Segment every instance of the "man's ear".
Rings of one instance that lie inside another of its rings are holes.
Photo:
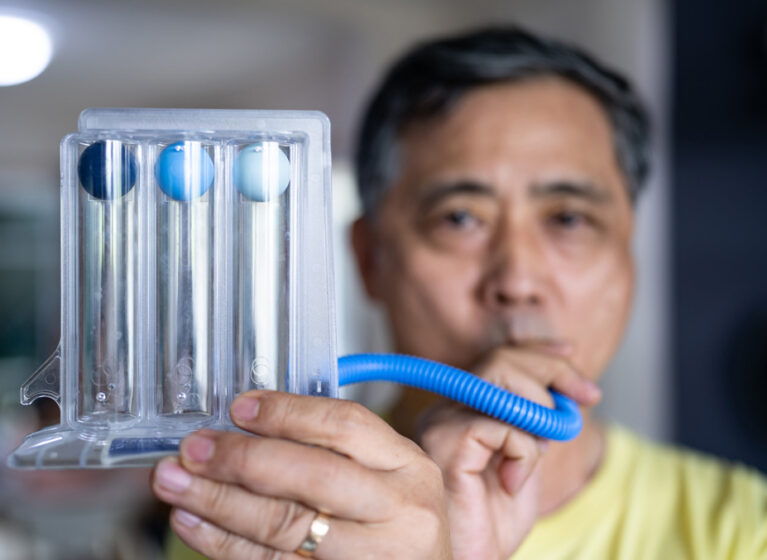
[[[376,300],[380,298],[380,294],[377,288],[377,279],[378,271],[376,254],[377,250],[377,242],[375,233],[372,226],[364,216],[359,218],[352,224],[351,233],[351,241],[353,250],[355,254],[358,270],[364,284],[367,295],[372,299]]]

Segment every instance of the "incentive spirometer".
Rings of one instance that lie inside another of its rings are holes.
[[[79,131],[64,137],[61,147],[61,340],[55,352],[21,387],[22,405],[43,397],[54,399],[61,409],[61,423],[29,435],[7,460],[15,468],[101,468],[151,465],[163,456],[175,453],[182,438],[200,428],[236,430],[227,413],[234,396],[250,389],[270,389],[336,399],[339,385],[374,380],[389,380],[434,391],[547,439],[570,439],[579,433],[581,420],[575,403],[554,393],[556,409],[549,409],[502,390],[466,372],[416,357],[372,354],[336,357],[331,229],[330,152],[329,120],[323,113],[307,111],[144,109],[87,109],[79,116]]]

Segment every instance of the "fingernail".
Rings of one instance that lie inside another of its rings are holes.
[[[177,521],[181,524],[189,528],[193,528],[200,524],[202,520],[197,516],[185,510],[180,509],[176,509],[174,514]]]
[[[158,465],[156,473],[158,484],[165,489],[175,493],[179,493],[185,491],[190,485],[192,481],[191,475],[176,463],[171,461],[165,461]]]
[[[602,391],[601,387],[594,382],[590,380],[586,380],[586,384],[588,388],[592,400],[596,400],[602,397]]]
[[[212,457],[214,451],[215,445],[214,441],[210,438],[199,434],[192,434],[183,441],[181,447],[181,454],[187,459],[196,462],[204,462],[208,460]]]
[[[248,421],[252,420],[257,416],[259,408],[259,400],[254,397],[240,397],[235,399],[231,407],[231,413],[233,417],[242,421]]]

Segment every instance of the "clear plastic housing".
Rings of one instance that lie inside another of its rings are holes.
[[[199,185],[191,178],[205,174],[204,163],[212,160],[213,146],[196,141],[181,142],[184,148],[181,159],[190,178],[179,192],[166,193],[160,185],[162,178],[155,172],[150,181],[155,199],[155,260],[156,348],[156,413],[160,416],[184,414],[193,420],[215,415],[215,405],[213,396],[215,363],[213,358],[214,338],[214,295],[213,290],[215,278],[214,248],[215,194],[218,185]],[[152,146],[150,152],[158,154],[156,161],[179,143]],[[206,186],[204,193],[195,192]]]
[[[290,260],[290,248],[287,225],[290,219],[290,186],[282,186],[278,172],[261,180],[266,186],[265,196],[250,196],[240,191],[236,194],[235,244],[237,255],[235,276],[238,304],[236,311],[236,392],[242,392],[253,389],[287,390],[288,346],[284,343],[288,338],[288,298],[289,286],[281,280],[286,278]],[[262,142],[263,160],[267,169],[280,169],[280,160],[288,161],[290,145],[282,145],[277,142]],[[249,149],[252,144],[236,146],[237,155]]]
[[[7,461],[14,468],[70,468],[150,465],[163,455],[174,453],[182,437],[199,428],[234,429],[227,412],[234,395],[250,389],[273,389],[332,397],[338,394],[330,226],[330,175],[329,122],[318,112],[130,109],[88,109],[81,114],[78,132],[65,137],[61,145],[62,339],[55,353],[20,389],[23,405],[45,396],[59,402],[62,412],[62,424],[30,435]]]
[[[77,365],[78,381],[76,418],[79,423],[106,424],[125,422],[137,418],[135,340],[137,270],[136,263],[137,234],[136,221],[135,165],[120,165],[123,159],[130,163],[136,147],[113,139],[104,142],[78,143],[79,161],[95,163],[104,173],[77,191],[77,271],[78,288],[75,293],[78,343]],[[115,162],[113,166],[104,165],[105,161]],[[84,171],[81,165],[77,171]]]

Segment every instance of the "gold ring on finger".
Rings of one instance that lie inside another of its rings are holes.
[[[320,543],[327,534],[329,530],[329,524],[330,518],[325,514],[318,512],[311,524],[307,535],[302,543],[295,551],[296,554],[303,557],[312,558],[316,550]]]

